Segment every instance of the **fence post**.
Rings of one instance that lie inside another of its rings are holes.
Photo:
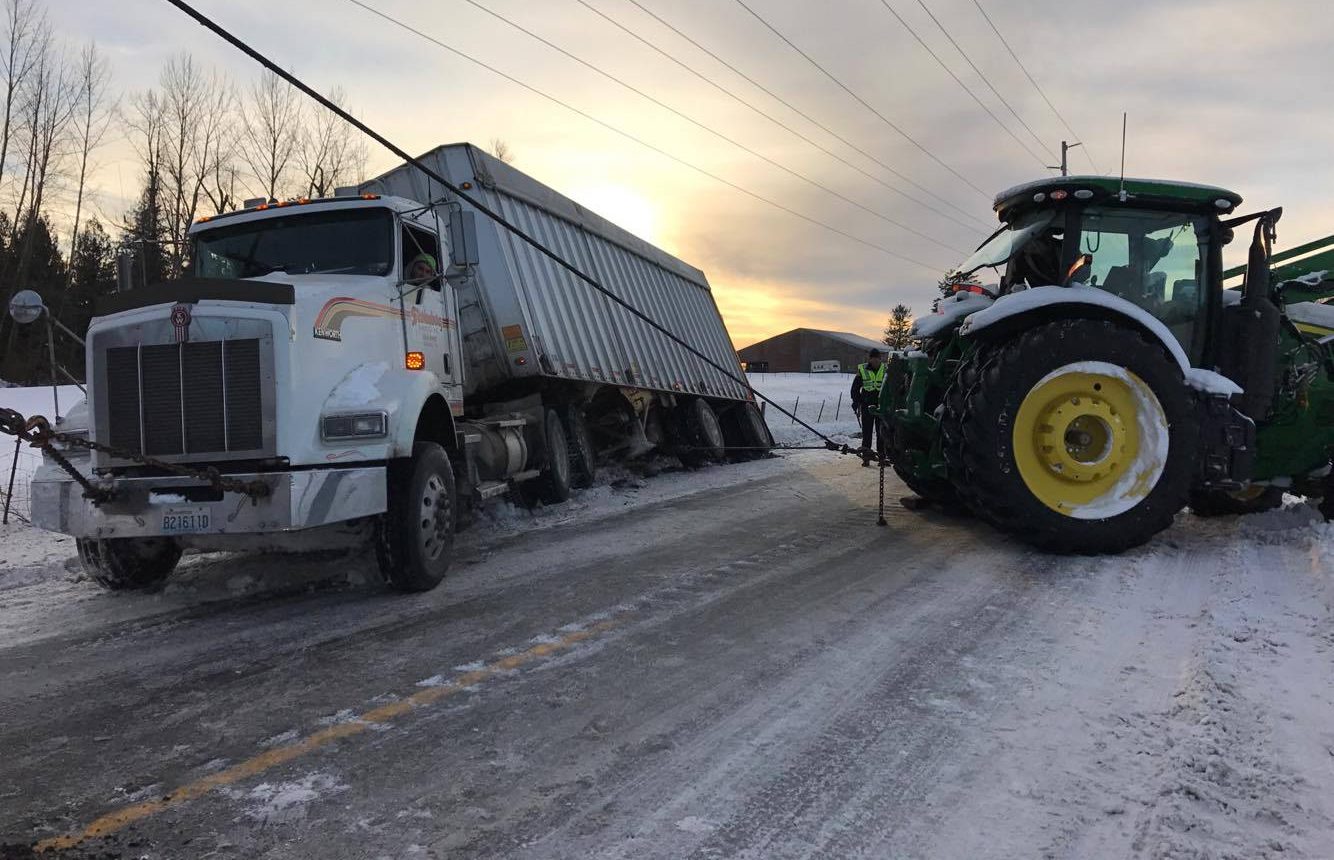
[[[8,482],[8,489],[5,498],[3,516],[0,520],[0,524],[7,524],[13,496],[13,489],[22,440],[21,438],[16,437],[14,454],[11,466],[11,470]]]
[[[836,406],[836,412],[835,419],[836,423],[839,419],[839,416],[841,412],[841,392],[840,390]]]
[[[789,424],[795,424],[796,417],[798,413],[800,398],[799,396],[795,400],[792,412],[793,416]]]
[[[823,414],[823,410],[827,401],[826,399],[822,399],[822,400],[816,422],[817,424],[821,422]]]

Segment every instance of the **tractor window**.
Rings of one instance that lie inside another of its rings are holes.
[[[1208,259],[1209,223],[1206,218],[1184,214],[1089,209],[1083,215],[1077,253],[1085,255],[1092,261],[1075,275],[1075,279],[1115,294],[1143,308],[1169,328],[1193,360],[1198,358],[1203,346],[1203,325],[1207,296],[1200,285],[1206,283],[1205,270]]]

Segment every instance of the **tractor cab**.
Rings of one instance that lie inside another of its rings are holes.
[[[994,207],[1005,225],[959,267],[959,275],[983,276],[981,270],[991,268],[999,280],[989,291],[1000,297],[1034,287],[1079,284],[1099,289],[1132,303],[1166,326],[1195,366],[1210,360],[1211,330],[1221,308],[1221,248],[1232,236],[1219,217],[1231,213],[1242,200],[1235,193],[1216,187],[1142,179],[1119,179],[1095,176],[1069,176],[1041,180],[1012,188],[997,196]]]

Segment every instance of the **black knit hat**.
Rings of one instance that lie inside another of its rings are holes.
[[[871,348],[868,354],[868,357],[873,357],[877,358],[882,357],[883,353],[877,348]]]

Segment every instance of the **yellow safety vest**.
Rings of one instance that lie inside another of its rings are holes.
[[[886,365],[882,362],[879,368],[874,370],[870,369],[865,363],[858,365],[858,372],[862,381],[862,390],[865,392],[879,392],[883,386],[886,370]]]

